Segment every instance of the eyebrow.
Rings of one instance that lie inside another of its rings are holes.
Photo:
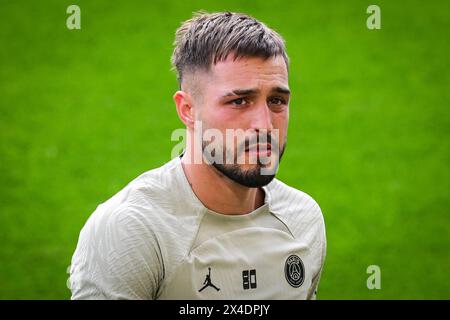
[[[255,88],[252,88],[248,89],[236,89],[229,92],[222,96],[224,97],[237,96],[248,95],[252,95],[256,94],[260,92],[260,90]],[[285,87],[278,86],[272,88],[271,92],[273,92],[290,95],[290,93],[291,93],[289,89]]]

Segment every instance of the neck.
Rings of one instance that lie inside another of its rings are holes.
[[[230,179],[217,170],[211,165],[204,163],[204,160],[200,165],[188,160],[192,158],[188,148],[181,161],[184,172],[190,184],[193,191],[199,200],[209,209],[222,214],[231,215],[248,214],[264,204],[264,192],[262,188],[252,188],[246,187],[235,182]]]

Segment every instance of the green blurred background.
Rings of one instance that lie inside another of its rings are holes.
[[[0,299],[69,299],[70,293],[66,286],[67,272],[80,230],[95,207],[113,195],[139,174],[169,161],[172,147],[177,143],[170,140],[172,131],[183,126],[177,117],[172,98],[177,86],[170,62],[174,32],[196,10],[245,12],[261,20],[284,36],[292,63],[290,85],[293,92],[288,146],[279,173],[281,180],[312,195],[321,205],[327,226],[328,254],[319,290],[319,299],[450,299],[449,226],[449,87],[449,22],[450,2],[446,1],[244,1],[8,1],[0,1]],[[368,30],[366,9],[371,3],[381,6],[382,30]],[[72,3],[81,7],[81,30],[68,30],[66,9]],[[374,264],[381,267],[381,290],[368,290],[366,268]]]

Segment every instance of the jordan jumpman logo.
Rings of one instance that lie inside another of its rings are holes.
[[[208,267],[209,272],[207,276],[206,274],[206,278],[203,284],[205,285],[198,291],[200,292],[206,288],[206,287],[210,286],[217,290],[218,291],[220,291],[220,288],[217,288],[213,283],[212,285],[211,278],[211,269],[212,268]]]

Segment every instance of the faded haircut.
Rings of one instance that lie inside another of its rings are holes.
[[[289,70],[289,59],[287,55],[283,38],[276,32],[254,18],[245,14],[229,12],[207,13],[203,11],[194,13],[192,18],[182,23],[181,27],[177,30],[174,45],[174,49],[171,60],[180,87],[185,74],[199,70],[208,71],[212,64],[225,60],[232,52],[236,59],[243,57],[258,57],[266,59],[276,56],[282,56],[286,62],[286,66]]]

